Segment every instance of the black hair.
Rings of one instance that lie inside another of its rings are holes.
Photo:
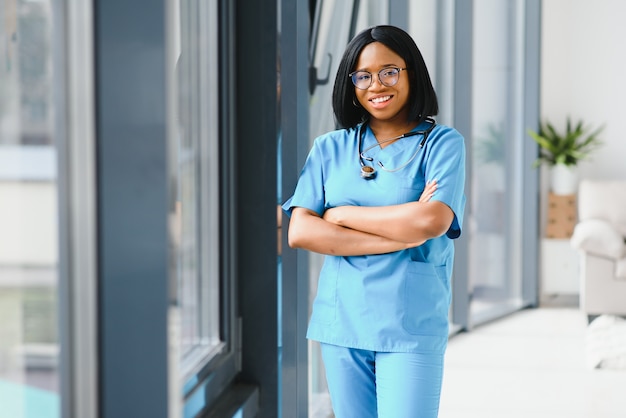
[[[333,110],[337,124],[343,128],[352,128],[369,119],[369,113],[359,105],[355,94],[355,88],[348,74],[354,71],[361,52],[369,43],[380,42],[405,60],[408,71],[410,92],[409,99],[409,121],[414,120],[420,123],[430,116],[438,115],[438,103],[436,93],[432,84],[424,59],[416,44],[409,34],[397,27],[386,25],[372,27],[362,31],[349,42],[339,65],[335,80],[332,98]]]

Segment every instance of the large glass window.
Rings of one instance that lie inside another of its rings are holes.
[[[173,68],[170,79],[169,149],[171,213],[170,218],[173,265],[171,280],[172,304],[171,345],[178,354],[174,361],[178,377],[175,391],[184,399],[184,416],[193,416],[209,406],[212,400],[206,397],[207,392],[220,392],[235,372],[233,349],[232,287],[224,270],[228,264],[226,253],[228,245],[221,238],[227,221],[223,218],[220,171],[224,169],[220,143],[220,93],[227,82],[219,73],[220,69],[218,49],[218,1],[181,0],[169,5],[170,57]],[[225,363],[223,355],[228,355],[230,360]],[[215,373],[221,376],[214,379]]]
[[[49,1],[28,1],[0,0],[0,203],[0,230],[3,234],[0,243],[0,345],[0,416],[13,418],[26,417],[58,417],[60,413],[59,390],[59,335],[57,317],[58,270],[57,173],[53,133],[52,62],[52,11]]]
[[[198,360],[220,345],[219,324],[220,313],[219,296],[219,253],[218,208],[217,141],[218,135],[216,81],[217,73],[215,35],[210,33],[214,28],[206,22],[209,12],[216,13],[215,2],[208,3],[191,0],[181,0],[179,14],[179,38],[176,71],[178,101],[174,151],[177,156],[172,162],[176,164],[175,211],[178,215],[177,224],[177,295],[181,316],[181,351],[184,369],[193,368]]]
[[[471,323],[479,323],[519,308],[522,304],[521,261],[522,194],[521,165],[523,161],[522,145],[524,130],[522,126],[523,80],[523,31],[524,13],[519,1],[474,0],[473,44],[472,152],[471,196],[468,200],[468,216],[466,229],[470,232],[469,256],[470,318]]]

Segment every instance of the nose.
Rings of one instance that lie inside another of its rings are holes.
[[[372,82],[369,88],[371,88],[375,85],[373,84],[378,84],[378,87],[385,87],[380,78],[380,74],[374,74],[376,75],[372,76]]]

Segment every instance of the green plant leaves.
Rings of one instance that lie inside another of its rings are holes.
[[[539,155],[533,166],[537,167],[542,163],[547,163],[548,165],[563,164],[568,166],[577,165],[579,161],[588,157],[590,153],[602,145],[599,135],[605,127],[601,127],[588,134],[588,130],[584,125],[582,121],[578,121],[574,126],[568,116],[566,124],[566,130],[564,134],[559,133],[550,122],[540,123],[539,133],[529,129],[528,134],[540,147]]]

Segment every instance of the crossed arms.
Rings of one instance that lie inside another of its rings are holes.
[[[429,239],[444,235],[454,219],[454,212],[443,202],[429,200],[437,189],[436,181],[428,182],[419,200],[397,205],[373,207],[351,206],[340,206],[326,210],[321,218],[316,212],[298,206],[293,209],[289,225],[288,240],[290,247],[304,249],[323,254],[346,256],[382,254],[419,246]]]

